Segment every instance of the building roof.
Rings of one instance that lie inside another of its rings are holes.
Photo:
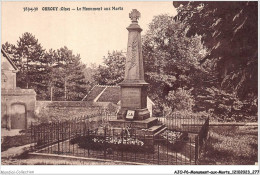
[[[120,86],[116,86],[100,85],[95,85],[90,91],[82,100],[83,101],[103,102],[110,102],[116,104],[118,104],[120,100]],[[148,98],[152,103],[154,106],[154,103]]]
[[[113,86],[99,85],[95,85],[90,91],[82,100],[83,101],[103,102],[111,102],[115,104],[117,104],[120,100],[120,86]]]
[[[111,102],[115,104],[117,104],[120,100],[120,87],[118,86],[107,86],[105,90],[103,92],[99,97],[97,100],[97,102]]]
[[[8,61],[17,72],[18,70],[18,69],[14,63],[11,59],[9,55],[5,52],[3,48],[1,48],[1,52],[2,54]]]
[[[82,100],[83,101],[94,101],[97,96],[105,89],[105,86],[103,86],[95,85],[90,91]]]

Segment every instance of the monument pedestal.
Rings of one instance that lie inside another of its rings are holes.
[[[135,112],[134,115],[133,120],[144,120],[150,117],[150,113],[147,108],[147,88],[148,84],[144,81],[123,81],[123,82],[119,84],[121,88],[121,107],[119,112],[118,113],[117,118],[120,119],[126,119],[126,115],[128,110],[131,110]]]
[[[165,130],[166,129],[165,125],[163,125],[159,124],[158,119],[154,117],[151,117],[144,120],[126,120],[122,119],[110,120],[109,123],[115,130],[118,129],[119,134],[123,128],[127,128],[134,129],[136,134],[140,136],[145,136],[143,135],[150,136],[155,136],[159,134]]]
[[[133,119],[136,120],[144,120],[150,117],[150,113],[148,109],[146,108],[144,109],[130,109],[136,112],[135,113],[135,114]],[[120,119],[118,120],[122,119],[127,120],[126,118],[127,110],[130,110],[127,108],[121,108],[118,113],[117,115],[117,119]]]

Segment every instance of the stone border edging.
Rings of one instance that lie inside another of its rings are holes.
[[[223,123],[217,122],[213,122],[208,124],[210,125],[208,126],[258,126],[258,123],[256,122],[248,123],[242,122],[238,123],[232,122],[227,122]],[[182,126],[201,126],[204,124],[182,124]]]
[[[64,155],[52,154],[38,153],[32,152],[34,153],[28,153],[29,157],[30,158],[34,157],[39,158],[51,158],[56,159],[56,160],[60,158],[60,160],[69,160],[67,161],[71,160],[86,161],[93,161],[104,162],[108,162],[123,163],[129,165],[150,165],[148,164],[140,163],[124,161],[111,160],[107,159],[88,158],[84,157],[80,157]]]

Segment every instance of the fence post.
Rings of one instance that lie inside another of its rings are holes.
[[[146,136],[144,132],[144,147],[147,141],[146,140]],[[146,157],[146,151],[144,149],[144,159],[143,159],[145,163]]]
[[[68,143],[69,151],[69,155],[71,152],[70,153],[70,148],[71,134],[71,119],[69,119],[68,127],[69,133],[68,132],[69,137],[68,135],[69,139],[69,145]]]
[[[124,131],[122,127],[121,137],[122,137],[121,147],[123,147],[123,143],[124,137],[123,139],[124,135]],[[121,149],[121,159],[123,162],[123,149]]]
[[[35,133],[33,127],[34,127],[32,121],[31,124],[31,146],[32,152],[34,150],[35,138]]]
[[[199,163],[198,162],[198,158],[199,150],[198,146],[199,148],[198,136],[196,136],[195,139],[195,164]]]
[[[64,140],[64,122],[65,121],[61,122],[61,154],[63,154]]]
[[[33,141],[32,136],[32,122],[31,120],[30,133],[30,137],[31,135],[30,140],[30,149],[32,152],[32,145]]]
[[[166,132],[167,134],[166,147],[167,145],[167,166],[168,164],[168,140],[169,142],[168,132]]]
[[[134,144],[136,147],[137,141],[136,143],[137,139],[136,130],[135,131],[135,140]],[[134,156],[135,163],[136,161],[136,151],[134,152],[135,156],[134,154],[135,158]],[[153,136],[154,136],[154,135],[153,134]]]
[[[43,124],[43,147],[45,147],[46,143],[46,132],[45,134],[46,130],[46,124]]]
[[[160,158],[160,153],[159,148],[160,150],[160,146],[159,143],[160,145],[159,135],[157,135],[158,139],[157,141],[158,145],[158,162],[157,162],[159,166],[160,162],[159,160]]]
[[[189,138],[190,143],[189,148],[190,146],[190,166],[191,164],[192,158],[191,154],[192,156],[191,151],[192,153],[191,148],[191,138]]]
[[[60,140],[60,135],[59,137],[60,134],[59,129],[60,131],[60,126],[58,121],[57,123],[58,127],[57,128],[57,135],[58,139],[57,137],[58,141],[58,154],[60,154],[60,142],[59,144]]]
[[[90,139],[90,135],[89,128],[88,129],[88,139]],[[87,146],[88,150],[88,158],[89,156],[89,152],[90,154],[89,149],[89,145]]]
[[[107,135],[106,130],[106,126],[104,129],[104,142],[105,140],[104,145],[104,157],[106,160],[106,148],[107,150],[106,145],[107,147],[106,142],[106,137]]]

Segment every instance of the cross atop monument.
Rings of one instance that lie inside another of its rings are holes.
[[[133,22],[137,22],[135,23],[139,22],[137,21],[141,16],[140,12],[136,9],[133,9],[131,13],[129,13],[129,17],[132,21]]]

